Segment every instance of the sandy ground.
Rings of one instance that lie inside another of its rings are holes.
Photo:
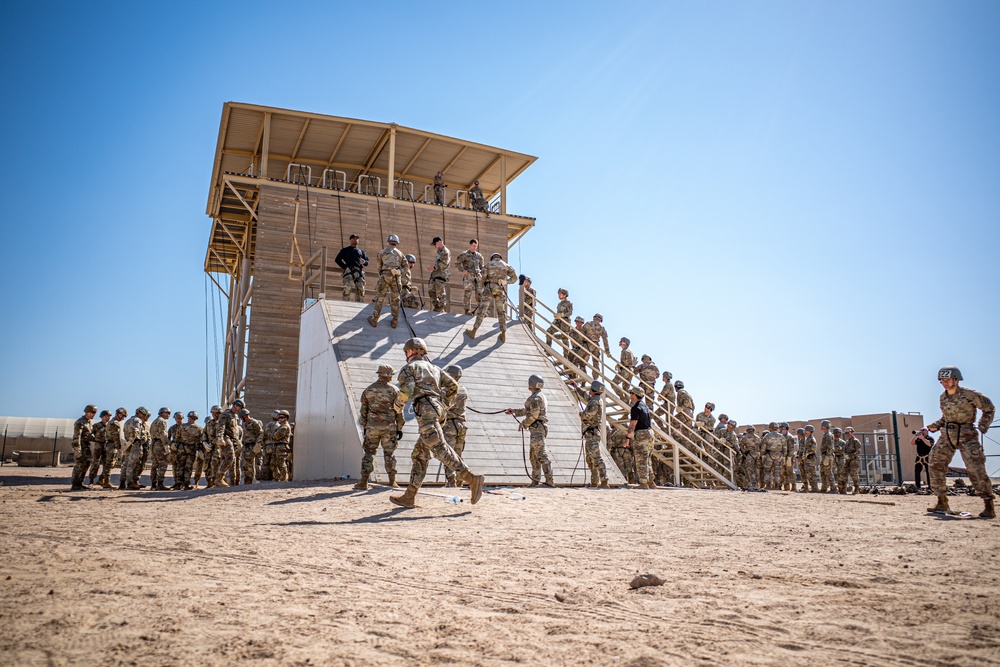
[[[509,499],[510,489],[495,489],[475,507],[421,494],[417,510],[392,509],[385,488],[357,493],[348,482],[275,484],[200,492],[68,492],[70,470],[3,467],[0,490],[0,665],[220,665],[224,664],[369,665],[447,664],[600,665],[1000,665],[1000,521],[926,516],[927,497],[839,496],[680,490],[521,489],[527,500]],[[663,586],[631,590],[628,581],[646,571],[667,579]],[[952,507],[978,513],[983,505],[977,498],[957,497]]]

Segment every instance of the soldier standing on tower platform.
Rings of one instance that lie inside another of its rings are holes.
[[[360,303],[363,299],[365,286],[364,267],[369,266],[369,260],[364,250],[358,247],[360,237],[352,233],[349,238],[349,245],[340,250],[334,261],[343,271],[343,301],[350,301],[351,294],[355,295],[355,301]]]

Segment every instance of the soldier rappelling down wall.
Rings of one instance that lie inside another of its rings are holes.
[[[404,266],[406,266],[406,257],[397,247],[399,240],[398,235],[392,234],[387,237],[387,247],[380,251],[376,259],[376,267],[379,273],[379,278],[376,289],[376,295],[373,305],[373,315],[367,319],[373,327],[377,326],[383,302],[388,292],[392,317],[391,326],[395,329],[398,325],[398,320],[400,304],[400,294],[402,287],[401,279]]]

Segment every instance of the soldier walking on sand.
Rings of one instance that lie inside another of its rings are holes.
[[[484,476],[475,474],[446,442],[440,423],[445,418],[448,407],[453,404],[458,390],[458,383],[447,374],[426,360],[427,348],[423,338],[410,338],[404,345],[407,363],[400,371],[397,379],[400,392],[394,404],[395,411],[401,415],[406,402],[411,400],[419,426],[419,434],[411,455],[411,476],[405,493],[399,496],[391,496],[390,501],[403,507],[414,508],[416,495],[425,477],[428,463],[433,455],[449,469],[455,470],[462,480],[470,486],[472,504],[476,504],[482,496]]]
[[[263,425],[259,420],[252,418],[250,410],[244,409],[240,412],[240,417],[243,424],[241,465],[244,484],[253,484],[256,478],[259,467],[264,445],[263,432]]]
[[[807,424],[804,428],[805,436],[800,452],[801,461],[800,468],[800,473],[803,485],[802,492],[820,493],[816,476],[817,454],[817,444],[814,434],[814,428],[811,424]]]
[[[383,449],[383,459],[390,486],[397,487],[396,480],[397,471],[395,453],[404,423],[403,414],[395,412],[394,405],[400,391],[391,382],[395,370],[389,365],[380,365],[377,370],[377,380],[364,390],[361,397],[360,422],[364,437],[361,477],[353,488],[359,490],[368,490],[370,477],[374,470],[374,457],[380,445]]]
[[[847,479],[849,479],[853,485],[852,495],[856,495],[860,490],[860,461],[859,459],[862,447],[861,443],[855,435],[854,427],[846,427],[845,432],[847,438],[844,450],[845,458],[845,467],[844,480],[841,484],[841,492],[846,493]]]
[[[84,485],[84,479],[90,465],[91,445],[94,438],[93,433],[92,421],[97,412],[97,406],[90,404],[85,407],[83,415],[74,422],[74,429],[72,443],[74,457],[71,490],[75,491],[89,489],[90,487]]]
[[[542,391],[544,384],[544,379],[537,375],[532,374],[528,380],[528,389],[530,393],[524,404],[524,408],[507,408],[504,413],[523,418],[518,427],[519,431],[527,430],[529,434],[529,458],[531,466],[531,483],[528,485],[534,487],[540,484],[541,474],[545,475],[545,485],[554,487],[554,479],[550,460],[547,450],[545,440],[548,433],[547,400]]]
[[[835,478],[833,476],[834,454],[834,438],[830,431],[831,427],[831,423],[828,419],[821,422],[821,429],[823,432],[819,450],[820,458],[820,467],[821,493],[836,493],[837,491]]]
[[[780,474],[785,448],[785,439],[783,434],[778,431],[778,423],[771,421],[768,426],[768,432],[762,440],[763,458],[763,489],[778,489],[780,485]]]
[[[466,408],[469,397],[466,389],[460,381],[462,374],[461,366],[451,365],[444,371],[459,385],[454,402],[448,407],[445,421],[442,427],[446,442],[451,446],[459,457],[463,455],[466,443],[467,425],[467,419]],[[459,478],[456,471],[446,467],[446,487],[462,487],[462,482]]]
[[[741,451],[743,455],[744,463],[744,471],[745,489],[758,490],[760,481],[759,468],[761,441],[759,437],[755,435],[755,428],[752,424],[747,426],[741,442]]]
[[[105,453],[107,438],[107,424],[109,423],[112,413],[108,410],[102,410],[100,413],[100,420],[94,423],[92,427],[93,441],[91,445],[91,461],[89,471],[89,483],[92,485],[98,484],[98,472],[101,464],[105,457]],[[106,488],[111,488],[109,483]]]
[[[164,480],[168,463],[167,459],[170,452],[170,444],[168,419],[171,414],[169,408],[163,407],[159,410],[157,417],[149,427],[151,443],[150,448],[150,456],[151,462],[150,466],[151,490],[167,490],[164,484]]]
[[[991,519],[995,517],[994,495],[990,479],[985,469],[985,454],[977,432],[975,421],[977,409],[982,412],[978,425],[978,431],[985,434],[990,427],[995,415],[995,407],[991,400],[982,393],[958,385],[963,379],[961,371],[952,365],[939,369],[938,378],[944,390],[940,397],[941,417],[927,427],[930,432],[942,432],[930,455],[930,472],[931,488],[937,497],[937,505],[927,510],[936,513],[949,512],[946,475],[948,467],[956,450],[960,451],[968,472],[970,481],[978,496],[983,498],[985,507],[979,517]]]
[[[602,395],[605,389],[604,384],[596,380],[591,383],[589,400],[580,415],[586,455],[586,461],[591,473],[591,487],[610,488],[608,483],[606,467],[600,451],[601,437],[604,421],[603,399]]]
[[[123,433],[126,450],[123,454],[122,468],[126,479],[125,488],[131,490],[138,490],[145,487],[139,483],[143,468],[142,463],[143,449],[148,446],[150,439],[149,429],[147,422],[151,412],[141,405],[132,417],[126,421],[123,427]]]
[[[124,437],[123,432],[124,422],[127,416],[127,410],[123,407],[119,407],[116,411],[113,418],[109,421],[105,433],[106,444],[104,460],[101,475],[101,486],[105,488],[113,488],[110,483],[110,475],[116,461],[122,454],[124,446]],[[125,489],[125,474],[124,469],[120,469],[120,480],[119,489]]]
[[[197,422],[199,416],[196,411],[188,411],[187,416],[187,422],[180,427],[178,434],[179,442],[175,466],[175,481],[186,490],[194,489],[191,480],[196,461],[198,461],[198,453],[205,453],[202,445],[204,437],[204,430]],[[202,456],[197,475],[200,479],[204,457]],[[194,485],[197,486],[197,477]]]

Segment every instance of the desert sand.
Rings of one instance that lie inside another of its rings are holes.
[[[448,504],[442,496],[453,491],[428,487],[413,511],[394,508],[384,487],[355,492],[349,482],[277,484],[183,492],[69,491],[70,469],[0,468],[0,577],[2,597],[0,665],[413,665],[417,664],[530,665],[1000,665],[1000,521],[927,516],[927,496],[833,496],[688,490],[492,489],[479,503]],[[666,585],[631,590],[628,583],[639,573],[656,573]],[[979,513],[983,502],[965,496],[952,498],[952,508]]]

